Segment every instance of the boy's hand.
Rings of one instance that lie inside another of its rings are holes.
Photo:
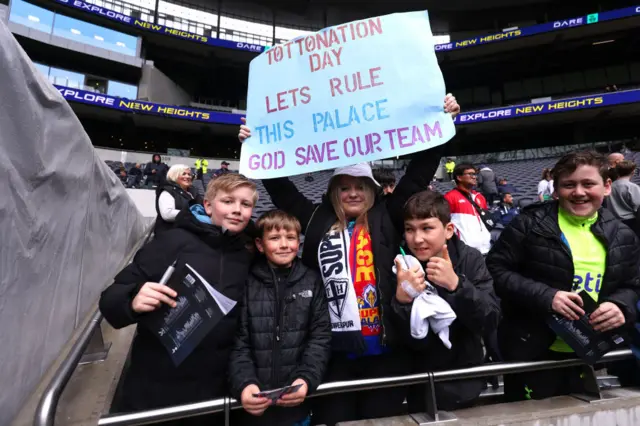
[[[562,291],[558,291],[554,296],[552,303],[552,310],[570,320],[578,320],[580,316],[584,315],[584,311],[581,307],[583,306],[583,302],[580,296],[576,293]]]
[[[249,413],[255,416],[261,416],[264,412],[271,404],[271,400],[267,398],[261,397],[254,397],[254,394],[258,394],[260,390],[258,386],[254,384],[252,384],[245,387],[241,395],[241,402],[244,409]]]
[[[408,266],[403,264],[405,263],[396,257],[395,262],[397,272],[397,276],[396,299],[403,304],[411,304],[414,298],[405,291],[402,287],[402,282],[408,282],[418,295],[426,289],[425,275],[423,271],[421,270],[419,264],[410,269],[402,269]]]
[[[244,142],[247,138],[251,137],[251,132],[250,128],[246,125],[246,118],[241,116],[241,120],[244,124],[240,126],[240,130],[238,136],[240,143],[244,143]]]
[[[280,399],[277,400],[276,405],[283,407],[291,407],[299,405],[303,402],[306,397],[308,390],[308,386],[306,382],[302,379],[296,379],[290,386],[295,386],[300,384],[301,386],[296,392],[283,395]]]
[[[603,302],[590,316],[590,322],[596,331],[603,332],[617,328],[625,324],[625,319],[624,315],[618,306],[611,302]]]
[[[173,298],[177,297],[177,293],[168,286],[157,283],[147,282],[142,286],[132,302],[132,308],[134,312],[139,313],[149,312],[153,311],[161,306],[161,303],[165,303],[173,308],[177,305]]]
[[[459,278],[455,272],[449,255],[447,245],[445,244],[442,251],[442,258],[435,256],[429,259],[427,266],[427,279],[432,283],[446,289],[447,291],[452,292],[456,290],[459,282]]]

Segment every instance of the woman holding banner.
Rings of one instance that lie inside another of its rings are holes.
[[[411,195],[427,188],[438,167],[445,145],[415,154],[393,193],[384,198],[376,196],[379,184],[373,177],[371,168],[366,162],[336,169],[322,203],[315,205],[302,194],[288,178],[267,179],[262,181],[275,206],[295,216],[300,222],[305,235],[305,241],[302,259],[305,264],[320,271],[325,285],[332,325],[332,358],[324,381],[354,380],[407,374],[409,364],[401,347],[406,333],[399,329],[391,315],[391,301],[395,294],[396,281],[392,271],[393,262],[402,238],[403,228],[402,208]],[[327,396],[314,400],[313,423],[331,425],[345,421],[394,416],[401,414],[405,391],[402,387]],[[461,109],[451,94],[445,97],[444,105],[445,111],[455,116]],[[243,125],[240,129],[239,138],[242,142],[251,135],[250,129]]]

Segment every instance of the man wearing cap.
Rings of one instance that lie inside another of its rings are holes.
[[[222,161],[221,164],[221,168],[215,171],[217,172],[214,173],[214,177],[216,177],[220,176],[224,174],[230,173],[230,170],[228,169],[229,163],[225,161]]]

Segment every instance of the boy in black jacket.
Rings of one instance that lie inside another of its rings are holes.
[[[277,425],[288,426],[310,424],[309,409],[304,402],[306,396],[320,384],[330,358],[331,324],[322,280],[316,272],[304,266],[297,256],[301,228],[298,220],[285,212],[274,210],[263,215],[256,223],[260,237],[255,240],[258,250],[265,255],[252,267],[240,312],[240,322],[235,347],[230,360],[230,376],[232,395],[241,401],[245,410],[254,416],[245,416],[243,424]],[[268,391],[290,385],[299,387],[296,391],[285,395],[275,401],[258,395],[262,391]]]
[[[487,257],[487,265],[494,279],[497,293],[503,301],[504,319],[499,328],[498,337],[503,358],[508,361],[532,361],[575,357],[574,351],[547,326],[546,321],[552,312],[574,321],[584,314],[582,298],[577,293],[584,290],[599,307],[590,315],[590,321],[596,331],[604,332],[635,323],[636,317],[636,305],[639,291],[640,245],[633,231],[613,216],[608,210],[601,208],[604,197],[610,193],[611,186],[605,158],[598,153],[585,151],[567,154],[558,161],[552,172],[558,200],[529,206],[505,229]],[[581,391],[580,368],[542,371],[505,376],[505,395],[508,400],[539,399]]]
[[[169,287],[158,283],[166,270],[175,260],[177,272],[187,263],[220,292],[235,301],[242,299],[251,258],[246,246],[243,231],[249,222],[257,196],[256,185],[240,174],[230,174],[211,181],[206,192],[204,206],[196,205],[179,213],[173,228],[159,235],[137,253],[133,261],[115,277],[113,284],[102,293],[99,304],[102,314],[113,327],[119,328],[138,323],[146,314],[155,310],[163,303],[175,308],[177,293]],[[118,412],[130,412],[207,400],[227,395],[227,368],[236,332],[239,309],[234,308],[224,317],[179,366],[175,367],[165,348],[153,332],[140,325],[132,344],[130,366],[126,372],[121,399],[112,410]],[[210,419],[196,418],[177,421],[178,425],[212,424]]]
[[[466,245],[455,235],[448,203],[441,194],[431,191],[424,191],[411,196],[404,208],[405,241],[413,256],[396,257],[397,287],[392,307],[401,328],[406,331],[412,355],[412,372],[417,373],[475,366],[484,363],[482,337],[490,334],[497,328],[500,313],[498,300],[494,292],[492,278],[479,251]],[[473,379],[435,384],[438,409],[453,410],[471,405],[481,392],[486,379]],[[417,321],[424,302],[425,278],[435,289],[437,302],[441,302],[445,309],[447,303],[456,317],[449,327],[448,334],[436,334],[432,325],[426,334],[421,321]],[[410,413],[425,412],[425,385],[409,388],[407,399]],[[404,264],[404,260],[408,261],[410,269]]]

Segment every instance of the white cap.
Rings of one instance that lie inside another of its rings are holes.
[[[357,177],[366,177],[372,180],[376,186],[381,186],[374,178],[372,172],[371,166],[366,162],[364,163],[359,163],[335,169],[334,173],[332,178],[339,175],[347,175]]]

